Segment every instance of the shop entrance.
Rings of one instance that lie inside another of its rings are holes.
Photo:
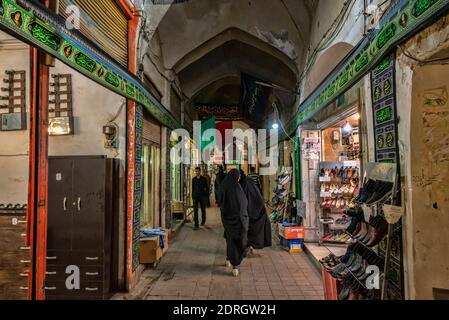
[[[319,166],[320,209],[321,213],[319,216],[320,224],[320,238],[319,243],[328,246],[345,246],[350,237],[344,232],[351,221],[344,213],[349,207],[350,201],[356,193],[358,193],[360,177],[360,137],[359,130],[360,115],[357,108],[353,108],[348,115],[328,125],[321,130],[321,142],[322,150],[321,159]]]
[[[159,145],[151,144],[146,139],[143,143],[143,158],[142,162],[143,166],[143,203],[141,215],[141,226],[148,228],[160,227],[160,159],[160,149]]]
[[[418,67],[414,71],[411,122],[410,134],[411,158],[412,213],[411,220],[407,222],[413,224],[413,278],[414,288],[411,289],[415,299],[449,299],[449,272],[447,268],[449,264],[449,257],[447,253],[449,228],[449,220],[447,214],[449,210],[449,198],[447,194],[449,187],[449,107],[448,92],[449,82],[447,76],[449,72],[449,65],[429,65]]]

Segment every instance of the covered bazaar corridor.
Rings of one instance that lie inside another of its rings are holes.
[[[449,196],[449,0],[0,0],[0,300],[417,300],[449,300]],[[207,207],[206,224],[201,224],[203,207]]]

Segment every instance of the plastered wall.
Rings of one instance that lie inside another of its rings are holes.
[[[119,201],[120,219],[120,229],[122,232],[119,239],[119,256],[124,259],[125,255],[125,225],[126,209],[125,205],[126,193],[125,185],[126,179],[126,106],[121,107],[125,99],[95,83],[59,61],[56,61],[55,67],[50,68],[50,74],[72,74],[72,80],[73,104],[74,128],[74,135],[66,136],[49,136],[49,156],[99,155],[105,155],[110,158],[115,158],[120,159],[120,197]],[[104,136],[102,132],[102,126],[117,117],[114,121],[119,126],[119,145],[118,149],[106,149],[104,146]],[[119,272],[124,278],[124,270],[119,270]],[[124,260],[120,266],[124,267]]]
[[[0,131],[0,204],[18,204],[26,204],[28,188],[29,130],[19,131]],[[29,122],[29,104],[30,72],[29,74],[30,62],[29,58],[30,52],[28,46],[4,33],[0,31],[0,86],[5,87],[8,85],[2,81],[6,78],[5,70],[26,70],[26,98],[27,122]],[[0,103],[4,105],[7,101],[3,100]],[[0,95],[5,95],[7,92],[0,92]]]
[[[403,227],[404,265],[406,298],[433,299],[432,287],[449,289],[449,263],[447,249],[449,244],[447,196],[444,195],[445,188],[444,171],[448,166],[447,162],[440,165],[445,152],[444,147],[439,147],[449,135],[448,126],[444,124],[444,113],[427,114],[426,98],[445,97],[444,91],[449,85],[447,80],[448,68],[444,65],[422,65],[404,55],[400,48],[398,52],[396,81],[399,124],[398,128],[405,215],[403,219]],[[410,55],[421,60],[426,60],[446,56],[449,45],[449,18],[446,16],[401,46]],[[433,109],[444,110],[447,106],[446,99],[439,99],[440,105]],[[435,115],[442,123],[433,119]],[[441,127],[446,130],[442,134]]]

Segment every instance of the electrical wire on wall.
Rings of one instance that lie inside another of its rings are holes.
[[[279,111],[276,102],[274,102],[273,101],[272,106],[274,110],[274,114],[276,123],[280,123],[279,124],[282,130],[289,139],[293,142],[295,142],[293,138],[289,135],[285,128],[283,123],[281,119],[280,120]],[[278,100],[278,98],[275,99]]]
[[[126,105],[127,100],[125,99],[124,99],[115,115],[114,116],[113,118],[109,119],[106,125],[114,125],[117,129],[117,131],[119,127],[115,122],[118,118]],[[113,158],[118,158],[120,154],[121,153],[117,150],[119,149],[114,148],[115,154],[114,152]]]
[[[311,68],[315,63],[318,55],[321,51],[327,48],[338,35],[342,29],[347,19],[348,13],[350,13],[355,3],[355,0],[350,0],[345,2],[343,7],[339,14],[330,27],[323,36],[319,43],[316,46],[309,58],[304,69],[300,75],[298,79],[298,83],[304,80],[308,74]]]
[[[109,120],[109,123],[111,123],[115,121],[119,116],[121,113],[123,109],[126,104],[127,100],[125,98],[124,100],[120,106],[116,114],[113,118]]]
[[[144,61],[145,57],[148,57],[149,62],[153,65],[155,69],[163,79],[164,79],[176,88],[179,93],[187,100],[192,103],[192,101],[177,84],[175,79],[172,80],[167,77],[163,71],[161,71],[158,65],[153,59],[159,60],[159,63],[163,65],[163,64],[158,54],[153,51],[150,44],[151,39],[146,33],[148,32],[147,25],[147,21],[148,19],[146,10],[142,10],[142,26],[140,29],[138,38],[137,51],[141,50],[142,38],[146,38],[148,42],[148,50],[151,52],[146,52],[140,57],[138,62],[138,66],[142,66]],[[173,73],[177,77],[177,73],[172,69],[168,69],[163,66],[165,70]],[[143,78],[143,69],[138,71],[140,72],[139,78]],[[142,6],[145,6],[145,2],[144,0]]]
[[[439,58],[426,60],[420,59],[414,56],[399,45],[397,45],[397,48],[399,48],[403,54],[403,55],[412,60],[421,64],[432,64],[441,63],[445,64],[449,63],[449,57]]]

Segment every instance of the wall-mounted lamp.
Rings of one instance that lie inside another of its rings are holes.
[[[72,131],[73,125],[73,118],[69,117],[52,117],[54,118],[49,118],[48,133],[50,136],[54,136],[69,135],[73,134],[73,129]]]
[[[279,124],[276,122],[272,124],[272,128],[276,130],[279,128]]]
[[[71,74],[52,74],[51,77],[52,80],[50,84],[52,89],[49,91],[48,128],[48,132],[50,136],[74,135],[74,129],[73,105],[72,100],[72,78]]]

